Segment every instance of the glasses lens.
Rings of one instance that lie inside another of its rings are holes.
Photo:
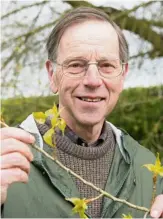
[[[63,64],[64,69],[66,73],[73,74],[75,75],[85,71],[87,64],[85,60],[71,60],[67,61],[67,62]]]
[[[110,78],[110,77],[114,77],[118,76],[121,72],[122,66],[120,60],[116,59],[118,60],[103,60],[99,61],[98,65],[99,67],[100,72],[102,75],[102,76]]]

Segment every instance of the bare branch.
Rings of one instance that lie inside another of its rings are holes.
[[[160,25],[160,22],[147,21],[146,19],[137,19],[136,17],[128,15],[132,12],[138,9],[139,7],[140,6],[135,6],[135,7],[129,10],[126,10],[122,11],[114,8],[108,7],[97,7],[90,3],[85,1],[65,1],[73,7],[85,6],[98,8],[103,10],[105,12],[123,29],[125,29],[135,33],[136,34],[138,34],[142,39],[146,40],[152,44],[153,46],[153,53],[150,54],[151,59],[152,58],[156,57],[163,56],[163,47],[161,46],[162,36],[152,29],[152,24],[155,25],[155,24]],[[156,3],[153,1],[149,1],[151,2],[147,2],[140,5],[142,6],[143,5],[145,7],[149,6],[151,4]],[[124,26],[124,18],[126,22]]]
[[[43,5],[49,3],[49,2],[50,1],[46,0],[41,2],[36,2],[36,3],[23,6],[8,13],[2,16],[1,19],[3,19],[11,15],[21,11],[28,8],[36,6]]]

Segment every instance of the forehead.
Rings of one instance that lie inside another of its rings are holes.
[[[86,21],[82,23],[74,24],[66,29],[64,33],[61,38],[58,49],[58,58],[61,59],[78,56],[82,56],[86,58],[88,57],[89,58],[93,56],[104,56],[108,55],[119,56],[119,45],[117,33],[110,23],[109,23],[105,21],[93,20],[89,20],[91,21]]]

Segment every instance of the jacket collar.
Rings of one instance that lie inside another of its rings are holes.
[[[112,129],[116,139],[116,142],[122,155],[124,159],[127,163],[130,163],[132,159],[133,153],[132,149],[127,147],[126,146],[124,143],[123,138],[125,138],[125,135],[128,135],[127,132],[121,130],[114,126],[112,123],[108,122],[106,123],[109,123]],[[40,134],[34,119],[33,115],[32,114],[28,116],[19,126],[23,129],[32,134],[37,135],[38,140],[39,144],[38,146],[43,149],[43,142],[41,134]]]

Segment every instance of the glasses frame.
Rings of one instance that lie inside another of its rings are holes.
[[[116,78],[120,76],[123,72],[124,69],[123,66],[128,63],[123,62],[119,59],[115,59],[120,61],[121,69],[120,73],[118,75],[114,76],[110,76],[106,77],[103,75],[102,74],[100,70],[98,65],[99,61],[97,62],[98,61],[90,62],[92,61],[87,62],[87,66],[86,66],[85,70],[83,70],[80,72],[76,74],[71,73],[69,72],[65,73],[64,71],[64,67],[68,67],[66,66],[68,65],[64,64],[66,60],[61,64],[56,61],[54,62],[58,65],[62,67],[62,70],[63,74],[69,77],[76,78],[83,77],[85,76],[90,65],[96,65],[96,66],[101,77],[108,79]],[[82,72],[84,72],[84,75],[81,75]],[[79,58],[78,60],[80,60]],[[101,59],[100,61],[102,61]]]

